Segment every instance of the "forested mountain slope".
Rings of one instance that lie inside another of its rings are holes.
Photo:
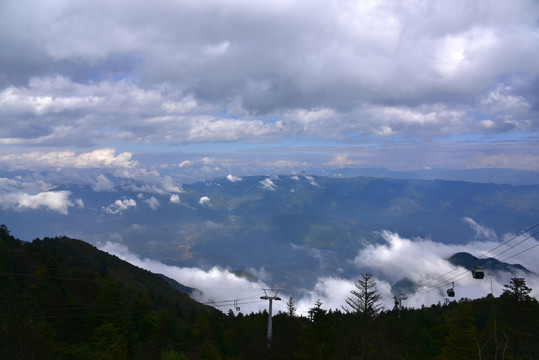
[[[286,299],[290,313],[278,313],[273,320],[273,341],[268,353],[266,345],[267,313],[236,314],[231,310],[226,314],[197,303],[173,288],[160,276],[132,266],[81,241],[63,237],[23,242],[11,236],[7,228],[2,225],[0,232],[0,359],[160,359],[164,360],[229,359],[334,359],[533,359],[539,357],[539,303],[530,297],[524,278],[513,278],[500,298],[490,297],[470,301],[448,302],[419,309],[396,308],[364,317],[359,310],[325,309],[323,303],[317,300],[306,317],[294,314],[293,299]]]
[[[0,297],[2,312],[1,316],[0,359],[107,358],[158,358],[162,352],[195,354],[201,351],[200,346],[192,342],[197,316],[208,317],[222,315],[217,310],[197,303],[184,293],[174,289],[160,276],[134,266],[102,251],[85,242],[64,237],[37,239],[32,242],[23,242],[11,236],[6,227],[0,228]]]

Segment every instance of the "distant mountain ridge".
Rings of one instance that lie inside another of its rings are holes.
[[[446,259],[452,264],[469,270],[471,275],[472,269],[477,266],[485,272],[495,276],[501,273],[509,273],[513,276],[532,275],[533,273],[523,266],[519,264],[509,264],[498,260],[494,258],[486,258],[478,259],[471,254],[466,252],[458,252]],[[417,284],[407,278],[403,278],[392,285],[392,292],[397,295],[413,294],[421,284]],[[440,281],[444,280],[443,276]]]
[[[22,279],[35,277],[37,282],[42,277],[55,283],[60,283],[69,290],[71,286],[76,286],[80,282],[98,283],[110,281],[115,282],[131,292],[135,293],[139,291],[152,293],[154,297],[160,301],[167,302],[171,301],[187,310],[208,311],[210,308],[204,306],[191,299],[186,293],[191,289],[167,277],[137,267],[113,255],[108,254],[81,240],[64,237],[37,239],[29,243],[21,241],[11,236],[6,227],[2,226],[0,230],[0,270],[4,279],[11,278],[15,281],[20,275]]]
[[[377,232],[387,229],[409,239],[422,238],[442,243],[465,244],[481,237],[466,218],[490,230],[493,235],[519,232],[537,222],[539,210],[539,185],[523,185],[519,186],[438,180],[417,180],[370,177],[341,178],[301,175],[280,175],[219,178],[211,181],[182,185],[182,192],[172,194],[139,183],[134,179],[106,178],[111,184],[109,191],[97,191],[88,185],[66,183],[56,189],[69,192],[72,203],[67,215],[41,208],[24,210],[0,209],[0,218],[24,238],[31,239],[37,228],[42,233],[82,238],[93,244],[109,241],[120,242],[136,254],[172,265],[207,268],[216,265],[245,272],[250,268],[263,268],[277,280],[298,288],[307,288],[321,276],[357,276],[359,269],[351,263],[363,247],[382,241]],[[75,206],[75,199],[84,206]]]
[[[503,272],[507,272],[516,275],[520,273],[527,274],[531,274],[531,272],[523,266],[519,264],[510,264],[500,261],[495,258],[486,258],[478,259],[472,255],[468,253],[464,252],[458,252],[451,256],[448,260],[454,265],[463,267],[470,270],[477,266],[486,271]]]
[[[340,176],[349,177],[356,177],[360,176],[365,177],[388,178],[398,179],[435,180],[457,181],[481,183],[500,184],[507,184],[516,186],[523,185],[539,185],[539,172],[532,170],[523,170],[495,168],[467,169],[458,170],[438,168],[433,168],[405,171],[396,171],[383,168],[350,168],[348,169],[340,169],[338,172]]]

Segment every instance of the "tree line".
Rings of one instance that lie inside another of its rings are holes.
[[[208,359],[490,359],[539,359],[539,305],[523,278],[512,278],[500,297],[488,296],[480,299],[455,301],[419,308],[382,309],[372,274],[362,274],[341,309],[325,309],[321,300],[316,301],[305,316],[297,316],[294,297],[287,300],[287,311],[274,315],[271,347],[267,348],[266,336],[268,316],[266,311],[248,314],[225,313],[195,302],[185,295],[173,289],[159,277],[122,261],[81,241],[62,237],[23,242],[13,237],[5,226],[0,226],[0,359],[161,359],[165,360]]]

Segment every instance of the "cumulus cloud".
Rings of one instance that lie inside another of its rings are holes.
[[[86,153],[77,154],[73,151],[51,152],[34,152],[0,155],[0,164],[5,164],[11,169],[33,169],[54,168],[58,169],[67,168],[85,169],[96,168],[132,168],[136,167],[138,162],[131,160],[132,154],[128,152],[124,152],[116,156],[116,150],[111,148],[105,148]]]
[[[136,201],[133,199],[125,199],[121,200],[117,200],[113,203],[108,206],[103,208],[106,213],[113,214],[113,215],[120,214],[124,211],[131,207],[136,207]]]
[[[260,181],[259,183],[260,183],[263,190],[274,191],[278,188],[277,187],[273,182],[271,178],[267,178],[265,179]]]
[[[496,297],[502,294],[503,285],[508,283],[511,277],[518,276],[526,277],[526,274],[512,274],[506,273],[488,274],[489,281],[479,281],[472,278],[470,270],[455,266],[447,260],[453,254],[459,252],[468,252],[478,257],[484,254],[489,254],[484,258],[495,256],[498,260],[513,263],[519,263],[535,273],[538,269],[536,264],[530,261],[533,254],[525,251],[536,244],[535,239],[525,247],[519,245],[518,250],[505,251],[510,248],[511,244],[502,245],[495,241],[474,242],[466,245],[450,245],[439,243],[426,239],[407,239],[388,231],[381,231],[380,236],[386,243],[375,245],[370,245],[360,251],[354,261],[358,267],[371,272],[388,284],[395,284],[398,280],[407,279],[412,281],[419,287],[415,293],[407,295],[406,306],[418,307],[444,301],[446,288],[451,287],[451,282],[455,282],[456,300],[466,297],[471,298],[483,297],[492,291]],[[534,285],[539,281],[534,275],[528,279],[529,283]],[[493,253],[488,253],[493,248],[499,248]],[[518,254],[518,257],[506,254]],[[385,296],[389,299],[389,291]]]
[[[137,169],[117,169],[113,172],[116,177],[133,180],[132,182],[123,181],[122,188],[126,190],[147,193],[153,193],[161,195],[169,193],[183,193],[182,185],[178,185],[169,175],[162,176],[155,170],[149,171],[143,168],[139,168]]]
[[[318,184],[312,176],[310,176],[306,175],[305,177],[308,182],[313,186],[319,186]]]
[[[231,182],[241,182],[243,179],[241,177],[237,177],[230,174],[225,178]]]
[[[144,200],[144,204],[145,203],[153,210],[155,210],[160,207],[160,204],[158,200],[153,196],[151,198],[147,199]]]
[[[458,251],[456,247],[436,243],[426,240],[417,239],[413,241],[409,239],[402,238],[397,234],[386,231],[382,231],[380,235],[387,244],[379,245],[371,245],[360,251],[354,262],[361,267],[368,267],[380,272],[390,280],[395,282],[401,279],[405,273],[410,275],[409,279],[415,282],[422,283],[429,275],[436,276],[450,271],[455,268],[445,259]]]
[[[6,193],[0,194],[3,208],[13,208],[17,210],[22,210],[44,208],[54,211],[64,215],[68,215],[68,208],[74,206],[73,202],[69,198],[72,192],[66,191],[49,191],[45,192],[41,192],[36,194],[29,194],[20,192],[12,193]],[[80,208],[81,203],[77,202]]]
[[[211,201],[210,197],[204,196],[199,199],[199,205],[205,206],[209,206]]]
[[[53,191],[54,186],[41,180],[33,181],[24,181],[17,179],[0,178],[0,206],[4,209],[14,209],[18,211],[43,208],[54,211],[64,215],[68,215],[68,208],[74,206],[83,207],[83,203],[81,199],[77,199],[74,204],[70,198],[71,192],[66,190],[58,191]]]
[[[170,199],[170,203],[175,204],[179,204],[180,202],[180,196],[177,194],[171,194]]]

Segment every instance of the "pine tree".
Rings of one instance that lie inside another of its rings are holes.
[[[353,352],[358,353],[362,359],[366,359],[377,358],[376,352],[376,348],[373,343],[375,330],[376,325],[374,321],[382,309],[380,302],[381,296],[376,289],[376,283],[371,273],[364,273],[361,277],[355,284],[355,288],[350,291],[351,295],[345,300],[349,307],[342,307],[348,314],[355,314],[358,320],[350,330],[358,335],[352,341]]]
[[[506,331],[508,338],[508,346],[507,351],[515,359],[525,358],[524,354],[528,352],[526,344],[530,342],[531,335],[528,329],[529,320],[534,318],[532,310],[535,300],[530,297],[532,289],[527,286],[524,278],[516,278],[511,278],[509,284],[504,285],[505,288],[501,297],[504,302],[503,306],[505,310],[510,316],[506,325]]]
[[[514,277],[516,278],[512,278],[509,284],[504,285],[505,289],[503,290],[503,294],[510,296],[514,301],[519,302],[529,300],[531,299],[529,295],[531,293],[532,289],[527,286],[524,278],[518,278]]]
[[[320,359],[333,359],[334,348],[337,335],[332,323],[331,318],[326,310],[321,307],[322,303],[319,298],[315,303],[314,307],[308,310],[308,316],[309,322],[305,324],[299,337],[299,347],[300,351],[295,354],[296,358],[301,359]]]
[[[297,309],[296,305],[296,301],[293,297],[289,297],[289,298],[286,304],[287,308],[287,313],[289,317],[294,317]]]
[[[372,320],[378,315],[382,308],[380,304],[381,296],[376,289],[376,283],[371,274],[370,273],[366,273],[354,284],[356,289],[350,291],[351,295],[345,300],[349,308],[343,307],[344,310],[348,313],[354,313],[361,317],[364,320]]]

